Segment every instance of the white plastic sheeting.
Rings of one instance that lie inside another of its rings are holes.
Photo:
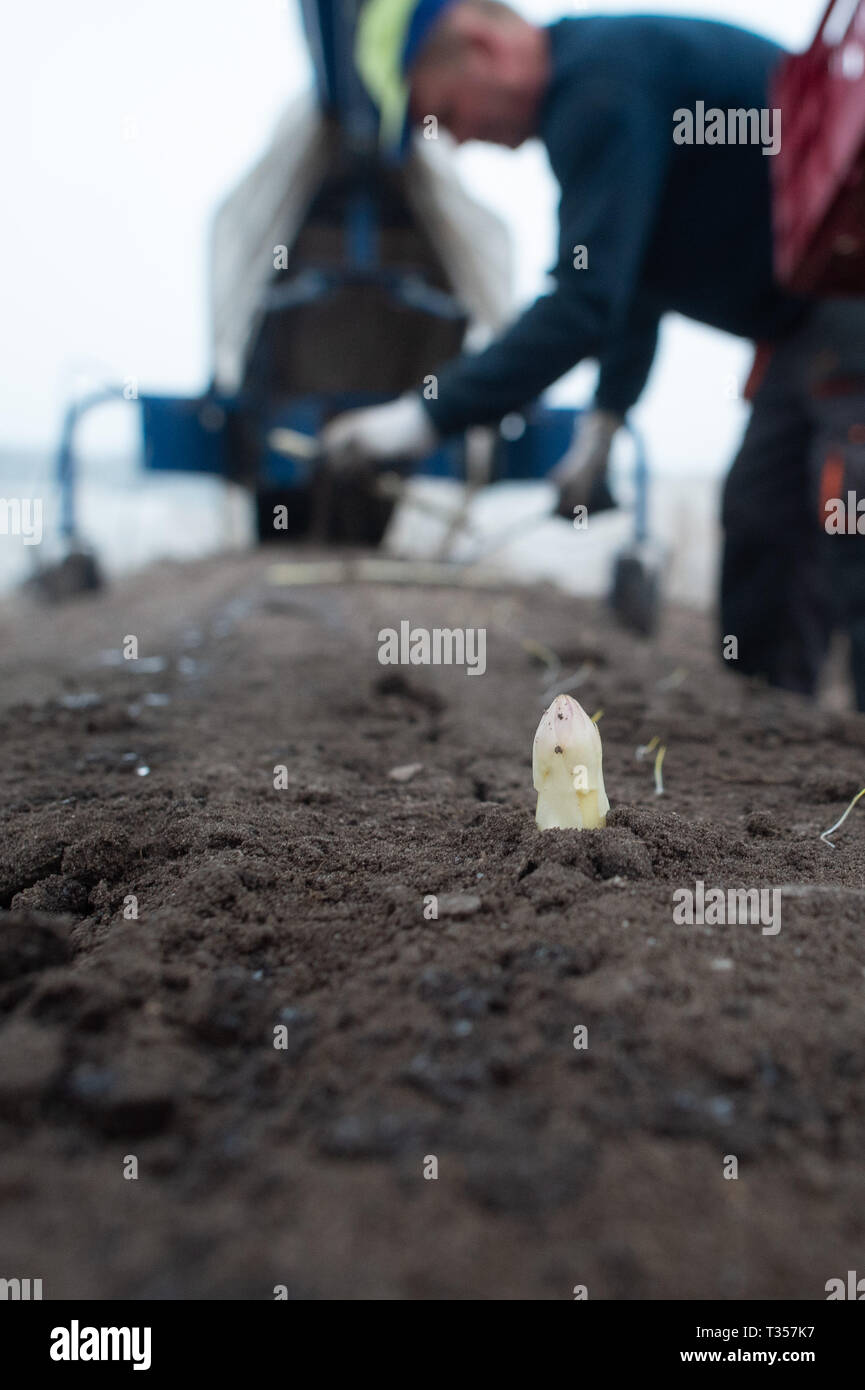
[[[240,387],[248,348],[260,322],[263,298],[274,273],[274,247],[291,247],[315,195],[328,172],[333,149],[328,127],[311,95],[292,104],[279,121],[269,148],[218,209],[213,226],[211,253],[211,313],[214,383],[219,390],[230,394]],[[512,310],[512,271],[509,233],[497,216],[474,200],[459,181],[448,155],[452,147],[446,140],[426,140],[417,136],[402,173],[407,204],[429,237],[454,292],[467,311],[471,344],[476,347],[506,324]]]

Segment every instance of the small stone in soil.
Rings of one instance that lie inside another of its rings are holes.
[[[469,894],[452,893],[439,895],[438,900],[438,911],[440,916],[462,917],[471,915],[478,911],[482,905],[481,899],[477,895]]]
[[[414,777],[423,769],[423,763],[408,763],[410,764],[400,765],[390,769],[387,775],[390,779],[401,783],[410,781]]]

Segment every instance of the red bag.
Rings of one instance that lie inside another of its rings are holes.
[[[779,68],[772,86],[772,106],[781,108],[781,148],[773,158],[775,262],[778,280],[795,292],[814,295],[865,295],[865,0],[831,0],[813,44],[807,52],[789,57]]]

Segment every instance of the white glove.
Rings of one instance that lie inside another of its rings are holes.
[[[550,474],[551,479],[560,486],[558,513],[571,518],[575,505],[587,506],[595,481],[604,475],[608,466],[613,439],[624,422],[623,418],[614,412],[593,409],[581,417],[570,447]]]
[[[403,458],[418,459],[432,451],[438,443],[438,436],[426,411],[416,393],[408,393],[387,404],[348,411],[332,419],[321,432],[320,441],[327,460],[335,467],[346,469],[373,461],[387,461]]]

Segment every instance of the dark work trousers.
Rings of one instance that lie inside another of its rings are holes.
[[[829,534],[826,523],[839,512],[830,499],[865,499],[865,298],[824,300],[814,305],[793,333],[775,345],[766,373],[756,392],[749,426],[725,484],[722,512],[724,535],[720,601],[722,638],[738,638],[738,659],[728,665],[744,674],[763,676],[772,685],[813,696],[833,626],[850,634],[852,671],[857,707],[865,711],[865,534],[856,534],[856,514],[845,523],[854,534]]]

